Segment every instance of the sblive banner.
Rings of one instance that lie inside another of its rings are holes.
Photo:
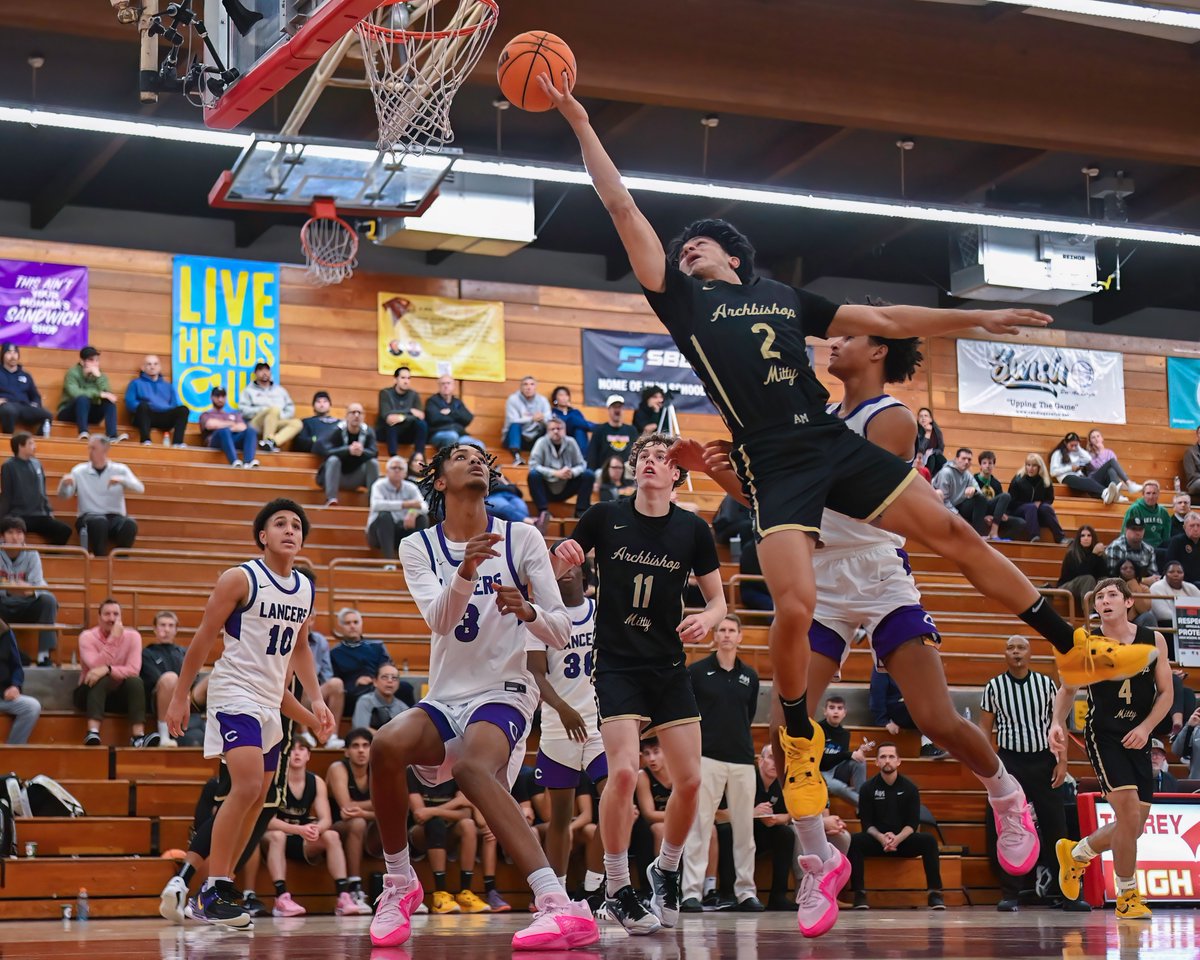
[[[390,376],[399,366],[408,366],[413,376],[433,378],[449,375],[461,380],[499,382],[506,380],[504,310],[502,302],[464,300],[418,295],[381,292],[378,296],[378,372]]]
[[[716,413],[715,409],[706,397],[703,386],[688,362],[678,350],[670,336],[658,334],[616,332],[584,329],[582,333],[582,352],[585,406],[605,408],[607,396],[621,394],[627,405],[640,403],[640,392],[645,386],[655,385],[674,393],[674,405],[679,412]]]
[[[255,364],[261,361],[272,365],[274,378],[279,379],[278,361],[280,354],[280,269],[278,264],[191,256],[174,257],[173,310],[173,377],[180,402],[189,408],[191,421],[198,420],[200,412],[211,408],[210,393],[214,386],[223,386],[228,392],[228,405],[233,409],[243,387],[252,379]]]
[[[0,260],[0,342],[11,342],[18,345],[77,350],[88,344],[88,268],[83,266],[8,260]]]
[[[1126,422],[1122,355],[1118,353],[1019,343],[958,339],[957,344],[958,374],[958,405],[961,412],[1084,422],[1122,424]]]
[[[1170,427],[1177,428],[1193,429],[1200,426],[1200,359],[1180,357],[1167,357],[1167,369]]]

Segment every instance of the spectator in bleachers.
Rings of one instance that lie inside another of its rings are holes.
[[[408,459],[408,476],[413,478],[414,482],[420,478],[426,468],[427,462],[424,452],[420,450],[415,450]]]
[[[635,790],[635,803],[638,808],[640,819],[649,829],[652,839],[654,856],[658,855],[663,839],[666,805],[671,794],[673,781],[664,760],[657,737],[649,737],[641,741],[641,752],[642,768],[638,774]]]
[[[1154,789],[1154,793],[1174,793],[1179,791],[1179,781],[1169,770],[1168,760],[1163,742],[1158,739],[1151,739],[1150,754]]]
[[[1200,498],[1200,426],[1198,426],[1195,433],[1196,442],[1186,450],[1182,459],[1182,469],[1184,476],[1183,488],[1190,496]]]
[[[401,682],[399,671],[395,665],[389,662],[379,667],[374,678],[374,688],[357,698],[351,723],[353,727],[369,729],[373,734],[394,717],[408,709],[414,698],[414,692],[410,684]],[[401,685],[406,689],[400,694]]]
[[[57,621],[58,605],[56,597],[48,590],[39,553],[25,545],[26,525],[20,517],[6,516],[0,519],[0,619],[11,623],[52,625]],[[57,632],[51,625],[38,631],[37,666],[50,666],[50,654],[57,646]]]
[[[419,394],[411,386],[411,372],[408,366],[398,366],[394,372],[394,385],[379,390],[376,434],[383,439],[390,457],[396,455],[400,442],[411,444],[415,448],[424,448],[428,434],[428,429]]]
[[[625,461],[621,456],[613,455],[602,465],[600,470],[596,471],[596,489],[597,499],[602,502],[616,500],[626,496],[632,496],[636,491],[636,485],[635,481],[626,477],[625,468]]]
[[[164,441],[168,436],[175,447],[183,447],[189,414],[188,408],[179,403],[172,383],[162,374],[160,358],[156,355],[148,355],[144,357],[140,374],[128,384],[124,397],[128,413],[139,432],[141,442],[145,445],[152,443],[151,430],[158,429],[164,432]]]
[[[345,420],[314,449],[325,458],[316,476],[317,485],[325,487],[326,506],[337,506],[339,491],[354,490],[364,486],[369,489],[379,477],[379,467],[377,459],[377,443],[374,431],[364,423],[364,410],[361,403],[351,402],[347,407]]]
[[[890,674],[873,665],[869,688],[869,708],[874,724],[885,728],[890,735],[895,736],[903,729],[918,730],[905,701],[904,695]],[[921,756],[937,759],[945,758],[948,754],[922,733],[920,752]]]
[[[1191,510],[1191,498],[1188,493],[1178,491],[1173,494],[1173,512],[1170,519],[1170,531],[1168,539],[1182,533],[1186,516]]]
[[[528,506],[519,487],[508,480],[497,465],[497,473],[485,502],[488,514],[510,522],[535,523],[534,519],[530,517]]]
[[[1142,595],[1148,593],[1150,588],[1159,578],[1143,576],[1136,563],[1130,558],[1122,559],[1116,575],[1124,582],[1133,596],[1133,604],[1129,611],[1129,619],[1136,624],[1152,630],[1157,628],[1157,621],[1153,613],[1151,599]]]
[[[839,797],[857,808],[859,789],[866,780],[866,767],[865,756],[870,747],[868,742],[864,742],[860,747],[852,751],[850,747],[850,732],[842,726],[846,713],[845,699],[838,694],[826,697],[823,720],[819,721],[825,735],[825,750],[820,762],[820,770],[826,782],[830,795]]]
[[[743,545],[753,537],[753,522],[749,508],[726,493],[712,521],[714,538],[718,544],[728,545],[733,537],[738,537]]]
[[[250,425],[260,436],[259,446],[271,453],[284,447],[303,430],[303,422],[295,416],[295,405],[286,388],[273,382],[270,364],[261,361],[254,367],[254,379],[243,388],[238,399],[238,407]]]
[[[1144,541],[1155,551],[1157,567],[1161,570],[1165,562],[1166,546],[1170,538],[1170,515],[1164,506],[1159,504],[1160,486],[1157,480],[1147,479],[1142,486],[1142,496],[1131,504],[1124,514],[1122,525],[1123,529],[1132,516],[1139,516],[1143,520],[1145,532]]]
[[[325,782],[307,769],[310,753],[307,743],[295,743],[287,759],[286,789],[280,804],[263,837],[267,866],[275,888],[275,902],[271,913],[278,917],[300,916],[308,912],[292,898],[287,888],[287,861],[315,864],[324,860],[336,887],[337,899],[334,913],[339,916],[368,915],[371,908],[351,897],[341,836],[332,828],[333,822]]]
[[[147,702],[152,705],[157,722],[157,729],[161,746],[175,746],[176,742],[170,736],[165,717],[172,697],[177,687],[186,649],[176,642],[178,630],[178,617],[173,611],[164,610],[157,613],[154,620],[155,640],[143,649],[140,676],[145,688]]]
[[[755,851],[754,835],[755,753],[751,726],[757,706],[759,683],[758,673],[738,657],[737,651],[743,636],[738,616],[728,613],[713,631],[714,652],[687,667],[701,716],[701,782],[696,815],[686,840],[683,861],[683,897],[699,900],[703,893],[704,869],[718,805],[725,796],[732,832],[735,875],[734,893],[739,911],[760,912],[764,907],[757,898],[754,877]]]
[[[444,375],[438,378],[438,391],[425,402],[425,420],[430,435],[429,442],[435,449],[458,442],[467,443],[484,448],[483,442],[467,434],[467,429],[475,416],[454,392],[455,380],[451,375]]]
[[[80,533],[81,545],[95,556],[107,556],[111,547],[128,548],[133,546],[138,530],[136,521],[128,516],[125,495],[126,491],[140,494],[144,492],[144,485],[127,465],[109,460],[110,439],[98,436],[90,438],[88,446],[89,460],[76,466],[61,478],[57,493],[61,497],[77,497],[77,513],[76,528]]]
[[[934,835],[920,833],[920,795],[916,784],[898,773],[901,762],[895,742],[884,742],[879,745],[876,760],[879,772],[861,787],[858,808],[862,832],[852,835],[849,856],[851,867],[851,887],[854,892],[853,909],[870,909],[866,894],[864,867],[866,858],[893,856],[904,858],[921,857],[924,863],[929,907],[944,910],[938,844]]]
[[[111,440],[119,442],[127,438],[126,434],[117,434],[117,420],[116,395],[111,392],[108,378],[100,369],[100,350],[90,345],[79,350],[80,361],[66,372],[59,407],[56,415],[59,420],[72,421],[76,424],[81,441],[89,438],[89,426],[104,421],[105,435]]]
[[[620,458],[623,464],[627,462],[631,444],[637,439],[638,433],[633,426],[622,422],[624,400],[622,396],[614,394],[608,397],[606,401],[608,421],[594,427],[586,454],[587,466],[595,472],[613,456]]]
[[[11,716],[12,720],[6,743],[10,745],[19,745],[27,743],[41,712],[41,705],[38,700],[23,693],[24,669],[14,633],[5,622],[0,621],[0,714]]]
[[[431,787],[421,782],[411,768],[407,773],[410,805],[410,847],[427,855],[434,882],[434,890],[431,910],[433,914],[487,912],[489,908],[471,889],[478,846],[478,830],[472,806],[452,780]],[[448,848],[452,840],[456,840],[459,848],[460,891],[456,896],[448,889],[447,878]]]
[[[87,746],[101,745],[100,728],[106,710],[123,711],[128,717],[132,734],[130,744],[136,747],[158,747],[160,739],[157,733],[146,734],[144,725],[146,694],[140,675],[142,656],[142,641],[138,632],[122,625],[120,603],[109,597],[100,604],[98,625],[82,632],[78,639],[78,655],[81,667],[81,681],[74,691],[74,707],[87,713],[87,733],[83,742]]]
[[[547,432],[534,443],[529,459],[528,487],[538,513],[538,524],[543,528],[549,517],[549,505],[551,501],[560,502],[575,498],[575,517],[581,516],[591,504],[594,475],[586,466],[583,455],[574,439],[566,436],[566,426],[563,420],[553,418],[547,423]]]
[[[1041,455],[1031,453],[1027,455],[1023,470],[1014,476],[1009,488],[1011,498],[1010,511],[1024,521],[1026,538],[1033,542],[1041,541],[1041,527],[1049,528],[1055,543],[1063,543],[1066,539],[1052,504],[1054,500],[1053,484]]]
[[[346,859],[348,892],[356,904],[371,909],[362,885],[362,860],[364,852],[377,860],[384,855],[370,793],[369,758],[373,732],[364,728],[354,728],[346,736],[345,757],[329,766],[325,777],[334,830],[341,836]]]
[[[662,411],[665,400],[665,393],[661,387],[652,384],[642,388],[639,404],[633,414],[633,427],[638,434],[646,434],[659,431],[659,423],[663,420]],[[666,425],[664,421],[662,431],[666,431]]]
[[[1140,577],[1150,577],[1157,578],[1158,571],[1155,553],[1152,547],[1145,542],[1145,523],[1139,515],[1128,519],[1121,534],[1108,545],[1105,552],[1109,572],[1109,576],[1119,576],[1119,569],[1122,562],[1127,559],[1133,562]]]
[[[531,449],[533,445],[546,431],[546,425],[552,414],[549,400],[537,393],[537,380],[530,375],[521,379],[520,388],[506,399],[503,438],[503,445],[513,456],[515,466],[524,462],[520,451]]]
[[[946,462],[944,454],[945,446],[942,432],[933,417],[932,412],[929,408],[921,407],[917,415],[917,433],[915,447],[915,464],[924,468],[928,473],[926,479],[930,479],[937,474]]]
[[[979,456],[979,471],[975,475],[975,480],[985,500],[985,515],[982,521],[990,539],[1000,539],[1003,527],[1010,519],[1008,511],[1012,498],[1011,493],[1005,493],[1002,483],[994,474],[996,455],[993,451],[985,450]]]
[[[0,429],[5,433],[13,433],[18,425],[30,427],[43,435],[49,435],[52,413],[42,406],[42,398],[31,375],[20,365],[20,347],[13,343],[5,343],[0,346]]]
[[[981,492],[978,484],[970,470],[973,453],[969,448],[959,448],[956,452],[954,459],[945,463],[932,480],[933,487],[941,496],[946,507],[956,512],[983,536],[989,531],[985,521],[988,509],[988,499]]]
[[[1108,576],[1108,569],[1104,545],[1099,539],[1094,528],[1086,524],[1080,527],[1063,557],[1057,588],[1070,591],[1080,611],[1086,615],[1085,595],[1094,589],[1098,580]]]
[[[340,420],[331,413],[331,396],[326,390],[319,390],[314,393],[312,402],[313,414],[301,420],[302,428],[293,441],[292,446],[294,452],[313,453],[317,445],[338,428]]]
[[[200,414],[199,423],[203,443],[210,448],[221,450],[234,468],[257,468],[261,465],[257,457],[258,434],[239,410],[227,409],[227,390],[217,385],[210,392],[211,408]]]
[[[795,851],[795,834],[791,826],[791,817],[784,804],[771,744],[767,742],[757,756],[754,834],[757,851],[769,851],[772,864],[772,879],[766,908],[770,911],[795,910],[795,903],[788,898],[789,880],[792,874]]]
[[[336,612],[337,632],[340,642],[331,648],[330,655],[335,676],[342,681],[345,691],[344,717],[353,717],[358,699],[374,689],[375,679],[382,665],[393,663],[383,642],[365,639],[363,635],[363,620],[359,611],[345,606]]]
[[[563,420],[566,425],[567,435],[574,439],[582,452],[586,452],[588,448],[590,433],[594,425],[584,417],[581,411],[571,406],[572,396],[569,387],[559,385],[553,390],[550,398],[552,417]]]
[[[71,526],[53,517],[46,493],[44,468],[35,456],[37,446],[35,438],[27,432],[18,432],[9,439],[13,455],[0,469],[0,516],[17,516],[24,520],[28,531],[39,534],[52,544],[63,545],[70,539]]]
[[[1105,446],[1104,440],[1101,432],[1098,428],[1094,428],[1088,433],[1087,449],[1090,459],[1093,475],[1105,469],[1109,469],[1111,473],[1120,483],[1125,492],[1134,495],[1140,493],[1142,489],[1142,484],[1131,481],[1113,451]]]
[[[1176,619],[1176,599],[1180,597],[1191,598],[1200,598],[1200,587],[1186,580],[1182,563],[1177,560],[1167,560],[1163,578],[1151,585],[1149,593],[1165,599],[1152,601],[1152,608],[1158,627],[1174,628]]]
[[[369,495],[369,509],[366,532],[368,544],[377,550],[384,559],[397,560],[397,547],[400,540],[412,533],[428,526],[428,506],[415,483],[407,479],[407,462],[401,456],[392,456],[386,464],[386,475],[372,483]]]
[[[309,629],[309,643],[312,653],[323,698],[335,716],[341,716],[344,705],[344,686],[340,678],[334,675],[328,639],[320,632],[314,629]]]
[[[1182,761],[1189,763],[1189,771],[1186,779],[1200,779],[1200,708],[1196,708],[1190,714],[1186,722],[1175,736],[1172,743],[1172,752]]]
[[[761,565],[757,556],[757,542],[753,536],[742,542],[739,563],[739,574],[753,578],[740,583],[740,593],[743,606],[748,609],[762,611],[774,611],[774,604],[765,580],[762,576]]]
[[[1172,538],[1168,543],[1166,554],[1167,562],[1176,561],[1183,566],[1185,580],[1200,585],[1200,513],[1190,512],[1185,519],[1183,532]]]
[[[1078,435],[1069,431],[1055,448],[1051,455],[1049,468],[1055,482],[1062,483],[1075,493],[1102,499],[1105,504],[1112,504],[1118,500],[1122,484],[1114,472],[1113,461],[1104,464],[1101,469],[1093,471],[1090,454],[1082,448]]]

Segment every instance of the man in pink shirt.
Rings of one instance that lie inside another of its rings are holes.
[[[121,620],[121,608],[118,602],[110,598],[102,602],[99,609],[99,625],[81,633],[78,640],[79,658],[82,669],[81,684],[75,689],[74,700],[77,709],[86,711],[88,731],[83,745],[101,745],[100,727],[106,709],[125,712],[128,717],[132,735],[129,743],[137,748],[159,746],[160,738],[157,733],[145,734],[145,688],[140,676],[142,656],[142,640],[137,631],[123,626]]]

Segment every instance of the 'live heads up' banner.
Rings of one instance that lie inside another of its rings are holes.
[[[1126,422],[1122,354],[1011,342],[994,342],[960,339],[957,343],[958,373],[958,405],[961,412],[1083,422],[1122,424]]]
[[[78,350],[88,343],[88,268],[81,266],[6,260],[0,260],[0,342],[12,342],[18,345]]]
[[[583,405],[604,408],[607,397],[613,394],[622,394],[626,404],[636,406],[640,400],[640,392],[645,386],[656,385],[676,393],[675,408],[680,412],[711,413],[717,412],[705,395],[703,386],[688,362],[676,348],[670,336],[655,334],[584,330],[582,334],[582,351],[584,386]]]
[[[280,269],[278,264],[189,256],[174,257],[173,316],[173,375],[180,402],[189,408],[191,420],[197,421],[201,412],[210,408],[210,390],[219,384],[228,391],[228,406],[234,408],[242,388],[251,380],[256,362],[269,362],[278,381],[280,294]]]

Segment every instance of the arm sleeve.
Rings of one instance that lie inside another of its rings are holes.
[[[131,416],[138,406],[138,379],[135,378],[129,383],[125,392],[124,398],[126,406]]]
[[[514,423],[523,424],[528,422],[530,418],[525,415],[522,406],[513,394],[507,399],[505,405],[505,423],[506,427]]]
[[[31,402],[35,405],[42,405],[43,399],[37,387],[33,377],[27,371],[28,383],[28,391]]]
[[[994,688],[993,684],[990,680],[983,689],[980,705],[980,709],[993,714],[997,713],[994,701]]]
[[[544,436],[535,442],[531,451],[529,460],[530,468],[537,471],[542,476],[549,478],[553,471],[545,462],[547,457],[548,441]]]
[[[522,559],[520,570],[525,577],[534,598],[530,601],[536,612],[535,618],[524,626],[531,635],[551,648],[563,649],[570,640],[571,617],[564,607],[544,540],[541,534],[534,528],[524,524],[508,524],[508,536],[516,535],[521,541],[515,545],[519,548]]]
[[[471,423],[474,418],[474,414],[460,401],[456,404],[452,405],[451,412],[451,419],[457,421],[459,425],[465,429]]]
[[[371,713],[373,704],[369,695],[365,695],[357,699],[352,717],[352,728],[366,727],[370,726]]]
[[[35,549],[28,552],[28,563],[29,569],[27,579],[27,583],[34,586],[46,586],[43,568],[39,553]]]
[[[83,631],[79,636],[77,644],[79,659],[83,674],[98,665],[98,660],[95,642],[89,631]]]
[[[837,304],[821,296],[797,289],[796,293],[801,307],[801,327],[804,335],[823,339],[827,337],[827,332],[839,308]]]
[[[378,454],[377,440],[376,435],[373,429],[364,425],[363,429],[366,434],[366,438],[363,442],[364,449],[363,454],[365,457],[376,458]]]
[[[13,488],[15,481],[15,470],[10,459],[0,466],[0,516],[6,516],[10,513],[12,500]]]
[[[698,576],[703,576],[718,569],[720,563],[712,533],[708,525],[700,518],[693,515],[695,528],[694,552],[693,557],[693,572]]]
[[[287,390],[281,388],[284,399],[283,407],[281,413],[283,419],[294,419],[295,415],[295,405]]]
[[[875,816],[872,781],[868,779],[859,789],[859,798],[858,811],[862,832],[867,833],[871,827],[875,826]]]
[[[403,539],[399,553],[407,587],[431,631],[436,634],[448,635],[461,621],[477,581],[464,579],[456,573],[449,578],[449,584],[443,587],[418,541],[420,537],[414,536]]]
[[[573,478],[581,475],[586,468],[582,453],[577,443],[573,437],[568,436],[564,438],[564,452],[565,456],[564,461],[571,469]]]
[[[672,335],[686,337],[686,332],[691,324],[693,299],[693,281],[685,275],[668,259],[666,264],[665,279],[665,288],[662,292],[652,291],[643,287],[643,292],[651,308]]]
[[[591,435],[585,455],[587,464],[590,469],[597,470],[600,466],[601,436],[600,430],[595,430]]]
[[[122,465],[124,469],[123,486],[128,491],[139,494],[144,493],[144,485],[140,480],[127,465]]]

